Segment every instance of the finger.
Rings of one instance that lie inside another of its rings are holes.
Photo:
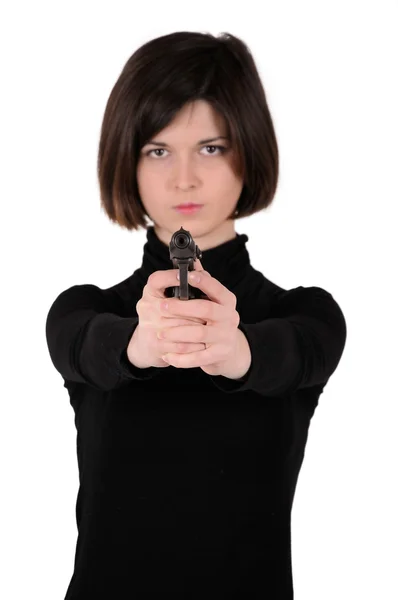
[[[162,328],[157,331],[157,335],[158,339],[174,342],[187,342],[207,344],[213,344],[218,342],[221,338],[225,340],[227,338],[230,328],[224,330],[220,327],[209,326],[192,324],[174,327],[168,327]]]
[[[204,299],[193,299],[183,302],[177,298],[170,298],[160,303],[160,307],[161,315],[165,317],[169,316],[174,318],[177,317],[184,318],[195,317],[203,320],[207,322],[233,322],[237,326],[239,323],[239,315],[232,305],[229,307]]]
[[[154,272],[149,275],[145,288],[145,293],[151,296],[161,298],[165,298],[165,289],[169,287],[179,285],[180,283],[177,278],[177,274],[179,273],[179,269],[173,269],[159,270]]]
[[[167,354],[182,354],[196,353],[204,349],[204,343],[180,342],[162,341],[160,347],[162,355]]]
[[[210,300],[221,305],[235,308],[237,299],[233,293],[219,281],[215,278],[210,276],[207,272],[202,273],[200,272],[190,272],[188,278],[189,284],[202,290]],[[199,281],[194,279],[199,276]]]
[[[211,274],[207,271],[204,268],[200,260],[198,259],[197,258],[194,262],[194,269],[195,271],[199,271],[204,274],[210,277],[211,277]]]
[[[171,327],[186,325],[198,326],[199,325],[205,325],[206,323],[204,319],[200,319],[195,317],[187,318],[169,317],[169,318],[161,316],[160,323],[160,327],[168,328]]]
[[[213,347],[195,352],[187,353],[165,353],[161,358],[169,364],[178,368],[193,368],[210,365],[217,362],[216,355],[213,350]]]
[[[167,315],[161,315],[161,326],[167,328],[171,326],[174,326],[173,322],[176,318],[180,322],[175,325],[183,325],[187,324],[198,325],[206,325],[207,321],[206,319],[193,316],[181,317],[180,318],[173,316],[168,317]]]
[[[194,269],[200,271],[204,271],[204,269],[201,262],[199,258],[197,258],[194,262]]]

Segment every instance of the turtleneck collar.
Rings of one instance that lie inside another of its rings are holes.
[[[235,287],[245,274],[247,267],[250,266],[250,259],[246,244],[249,238],[246,234],[241,234],[237,233],[236,237],[215,247],[206,250],[202,250],[202,255],[201,262],[204,269],[217,279],[231,291]],[[172,269],[172,264],[169,253],[169,246],[159,239],[155,231],[154,226],[148,226],[146,238],[147,240],[143,249],[143,259],[141,267],[139,270],[146,281],[150,274],[155,271],[159,270]]]

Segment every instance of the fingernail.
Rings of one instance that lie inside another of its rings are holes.
[[[176,274],[177,280],[180,280],[180,276],[179,269]]]
[[[199,282],[201,278],[199,277],[201,276],[194,272],[192,272],[189,274],[189,278],[191,281],[195,281],[197,283]]]

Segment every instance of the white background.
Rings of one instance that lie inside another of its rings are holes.
[[[278,139],[280,155],[280,179],[276,197],[269,211],[237,222],[236,231],[249,235],[248,248],[253,265],[281,287],[320,286],[331,292],[344,311],[349,335],[341,363],[325,389],[313,419],[292,513],[292,547],[295,600],[398,599],[397,556],[397,302],[398,4],[391,0],[357,1],[349,0],[210,2],[14,2],[1,9],[1,246],[2,283],[1,474],[1,599],[63,599],[72,573],[77,535],[75,513],[78,478],[74,416],[62,379],[51,363],[45,339],[45,320],[51,303],[61,291],[75,284],[92,283],[104,288],[126,279],[141,263],[145,232],[128,232],[110,223],[100,209],[96,172],[97,144],[106,101],[127,59],[141,44],[155,37],[180,30],[235,34],[249,45],[261,74]]]

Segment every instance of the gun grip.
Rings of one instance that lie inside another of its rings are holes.
[[[180,285],[176,286],[176,291],[178,295],[178,288],[179,286],[179,298],[182,300],[189,300],[188,279],[188,262],[184,262],[179,264]]]

